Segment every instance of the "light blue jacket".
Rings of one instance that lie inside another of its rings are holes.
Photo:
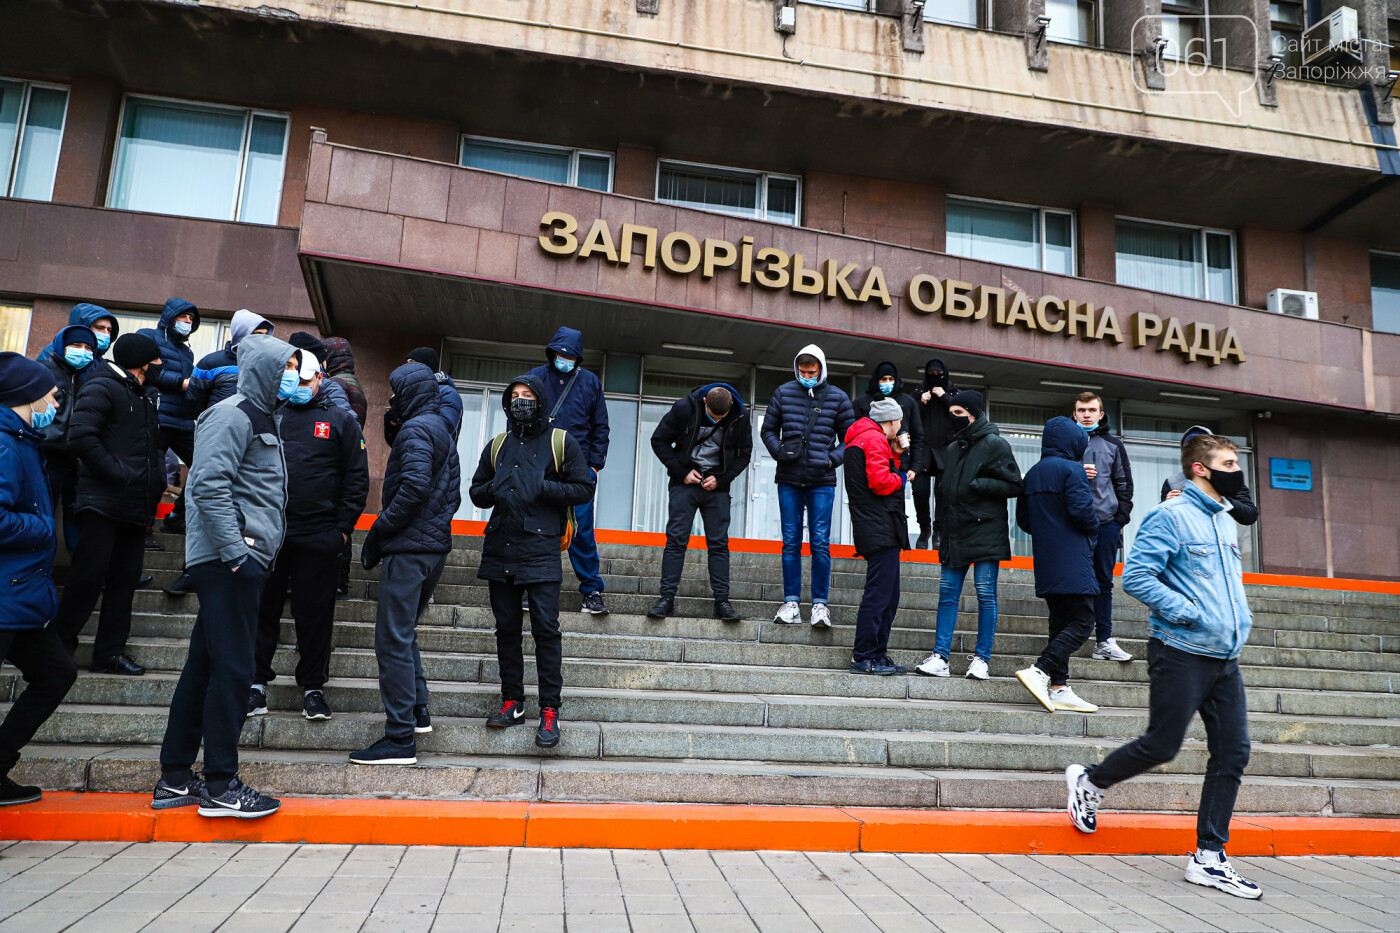
[[[1236,523],[1228,516],[1228,506],[1215,501],[1189,482],[1180,496],[1162,502],[1144,519],[1123,569],[1123,590],[1149,607],[1149,634],[1170,646],[1193,654],[1230,659],[1238,657],[1251,630],[1252,616],[1246,601]]]

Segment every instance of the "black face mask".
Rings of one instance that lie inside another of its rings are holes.
[[[519,423],[527,423],[535,420],[538,410],[538,403],[536,399],[520,397],[512,399],[509,404],[509,413],[512,419]]]
[[[1209,479],[1212,486],[1219,494],[1227,498],[1237,497],[1245,487],[1245,476],[1243,470],[1227,472],[1211,469]]]

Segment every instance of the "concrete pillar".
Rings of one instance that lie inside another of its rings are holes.
[[[1116,227],[1115,210],[1111,205],[1091,203],[1080,204],[1078,212],[1079,276],[1092,281],[1116,282]]]
[[[1133,52],[1136,57],[1134,72],[1140,87],[1152,90],[1165,90],[1166,82],[1155,53],[1154,39],[1161,34],[1161,0],[1120,0],[1104,5],[1104,48]]]
[[[1276,80],[1271,70],[1269,59],[1271,51],[1270,3],[1266,0],[1211,0],[1210,9],[1211,16],[1212,64],[1255,71],[1258,102],[1264,106],[1277,106]],[[1224,62],[1214,59],[1223,52]],[[1216,40],[1224,40],[1223,50]]]
[[[102,206],[105,202],[108,176],[107,168],[111,163],[121,102],[121,88],[114,82],[104,78],[77,77],[69,85],[69,99],[52,198],[53,202],[85,206]]]
[[[999,31],[1022,34],[1025,38],[1028,69],[1036,71],[1048,71],[1048,43],[1039,26],[1038,18],[1045,15],[1045,0],[998,0],[993,5],[993,28]]]
[[[622,143],[617,146],[614,170],[614,193],[641,198],[656,199],[656,187],[657,155],[655,150],[644,146]]]

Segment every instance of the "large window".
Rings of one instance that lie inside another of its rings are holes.
[[[1075,251],[1073,214],[1027,206],[962,198],[949,198],[947,210],[947,253],[987,261],[1027,267],[1067,275],[1075,275]]]
[[[18,305],[0,302],[0,351],[8,351],[25,355],[27,351],[27,344],[31,318],[31,308],[26,305]]]
[[[1086,46],[1098,45],[1097,3],[1090,0],[1046,0],[1045,13],[1050,19],[1046,34],[1050,41]]]
[[[464,166],[607,192],[612,191],[613,175],[613,156],[607,153],[465,135],[461,142],[460,162]]]
[[[1161,5],[1161,34],[1168,40],[1163,57],[1195,64],[1210,62],[1210,53],[1208,27],[1209,19],[1208,0],[1165,0]]]
[[[800,179],[796,177],[667,160],[661,160],[658,166],[657,200],[664,203],[795,225],[800,221]]]
[[[1119,218],[1117,222],[1116,278],[1118,283],[1160,292],[1233,304],[1236,299],[1235,253],[1233,236],[1230,232]]]
[[[989,8],[987,0],[927,0],[924,11],[924,17],[927,21],[972,27],[986,28],[990,22]]]
[[[151,98],[130,97],[125,104],[109,196],[109,207],[158,213],[275,225],[278,220],[289,122],[285,115]]]
[[[1371,253],[1372,299],[1372,326],[1374,330],[1392,333],[1400,333],[1400,254]]]
[[[1302,64],[1301,45],[1303,28],[1306,24],[1304,4],[1301,0],[1287,0],[1287,2],[1270,2],[1271,52],[1281,58],[1285,66],[1296,74]]]
[[[37,200],[51,200],[69,94],[64,88],[0,79],[0,195]]]

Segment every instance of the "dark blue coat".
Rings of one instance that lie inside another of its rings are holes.
[[[775,479],[777,483],[808,487],[836,486],[835,469],[843,463],[845,435],[856,419],[852,401],[844,391],[828,384],[825,358],[818,347],[808,346],[798,353],[816,356],[821,364],[821,383],[809,390],[795,380],[780,385],[770,400],[761,429],[761,438],[770,455],[777,461]],[[826,393],[805,446],[800,443],[809,414],[825,389]]]
[[[191,303],[176,296],[166,301],[156,328],[139,330],[156,341],[162,363],[159,367],[151,367],[152,380],[160,395],[159,416],[161,427],[190,431],[195,429],[195,420],[203,409],[199,403],[187,396],[183,381],[192,377],[195,369],[193,353],[188,344],[188,337],[182,337],[174,330],[174,318],[187,311],[193,315],[192,334],[200,325],[200,311]]]
[[[430,368],[417,362],[401,365],[390,376],[390,386],[404,421],[391,447],[384,478],[381,511],[369,534],[374,543],[366,545],[380,554],[409,553],[445,553],[451,550],[451,522],[461,503],[460,468],[455,439],[446,420],[440,414],[441,402],[437,382]]]
[[[1099,525],[1090,488],[1082,461],[1088,442],[1087,433],[1068,417],[1056,417],[1047,422],[1043,436],[1041,459],[1026,472],[1024,494],[1018,499],[1016,514],[1018,527],[1032,536],[1036,588],[1037,596],[1060,595],[1098,595],[1099,589],[1092,559]]]
[[[67,326],[80,325],[90,327],[96,322],[105,318],[112,323],[108,350],[120,334],[120,325],[115,315],[103,307],[89,303],[78,303],[71,309]],[[54,348],[50,344],[42,349],[36,358],[40,363],[48,360],[54,353]],[[94,344],[94,359],[101,359],[107,351],[98,349]],[[62,356],[61,347],[57,355]]]
[[[454,440],[459,436],[462,424],[464,412],[464,407],[461,396],[452,379],[443,373],[438,373],[434,375],[438,386],[441,405],[440,414],[448,423],[451,428]]]
[[[555,354],[562,351],[581,360],[576,368],[578,376],[553,421],[552,426],[566,430],[579,444],[589,467],[599,471],[605,466],[609,443],[608,415],[601,382],[595,374],[582,368],[583,345],[581,332],[568,327],[560,327],[546,348],[547,364],[531,370],[524,375],[536,379],[544,386],[546,415],[552,410],[574,373],[560,373],[553,365]]]
[[[39,447],[41,433],[34,430],[8,407],[0,407],[0,630],[42,629],[52,618],[57,608],[57,597],[52,577],[56,543],[54,518]]]

